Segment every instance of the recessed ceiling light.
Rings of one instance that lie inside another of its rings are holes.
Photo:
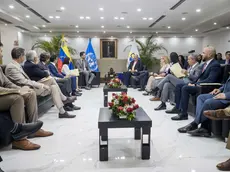
[[[183,21],[187,19],[185,18],[184,16],[182,19]]]
[[[51,33],[52,33],[52,31],[48,31]]]
[[[35,26],[32,26],[36,29],[39,30],[39,28]]]
[[[80,26],[77,25],[74,27],[78,28]]]
[[[158,32],[155,33],[158,34]]]
[[[214,24],[215,25],[217,25],[216,21]]]
[[[92,19],[88,16],[86,16],[86,18],[87,20]]]
[[[100,11],[104,11],[104,9],[103,8],[99,8]]]
[[[194,36],[189,36],[192,38]]]
[[[45,28],[46,26],[47,25],[43,25],[41,26]]]
[[[79,33],[79,31],[76,32]]]
[[[28,15],[26,15],[26,18],[30,18],[30,16]]]
[[[9,5],[10,10],[11,9],[14,9],[14,6],[13,5]]]
[[[226,27],[226,29],[229,29],[229,27]]]
[[[132,31],[129,33],[132,34]]]
[[[120,17],[120,20],[124,20],[124,17]]]
[[[195,29],[196,33],[198,30],[199,29]]]
[[[61,17],[59,16],[55,16],[56,19],[59,19]]]
[[[106,31],[103,31],[103,33],[106,33]]]
[[[105,17],[101,17],[99,18],[103,20],[104,18]]]
[[[136,10],[139,12],[143,11],[139,8]]]
[[[172,28],[170,27],[172,26],[168,26],[168,29]]]
[[[130,26],[127,26],[127,28],[130,28]]]
[[[101,26],[101,28],[104,28],[104,26]]]
[[[196,12],[199,12],[197,13],[201,12],[201,9],[196,9]]]
[[[151,17],[149,18],[147,19],[149,20],[153,20],[153,18]]]
[[[24,32],[24,30],[21,31]]]
[[[7,26],[7,24],[4,25]]]
[[[141,18],[144,20],[147,20],[147,18],[145,17]]]
[[[118,20],[118,17],[114,17],[115,20]]]
[[[51,19],[55,18],[53,16],[49,16],[50,20]]]
[[[83,19],[85,18],[82,16],[80,16],[81,21]]]
[[[61,10],[65,10],[65,7],[60,7]]]

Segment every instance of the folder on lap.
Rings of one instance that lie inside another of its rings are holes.
[[[175,63],[177,64],[172,65],[170,68],[171,73],[178,78],[182,78],[186,76],[186,75],[181,72],[182,70],[182,69],[179,63]]]

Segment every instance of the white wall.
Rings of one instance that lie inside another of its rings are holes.
[[[202,49],[202,38],[157,38],[156,41],[161,44],[168,50],[168,54],[173,51],[177,52],[179,54],[187,54],[188,52],[189,51],[193,49],[200,53]],[[88,43],[88,38],[66,38],[69,45],[76,49],[79,53],[74,57],[72,58],[77,58],[80,56],[78,56],[81,51],[86,51]],[[125,47],[130,44],[130,42],[131,38],[118,38],[118,58],[121,59],[126,59],[128,55],[128,49],[125,53],[124,51]],[[98,59],[100,59],[100,38],[92,38],[92,44],[95,52]],[[32,37],[33,41],[31,42],[35,43],[37,39],[41,39],[50,40],[50,38],[48,37]],[[162,51],[156,53],[156,57],[159,57],[163,55],[167,55],[166,52]],[[145,38],[140,38],[139,40],[143,42],[147,39]]]
[[[216,48],[217,52],[218,54],[218,52],[222,53],[224,59],[225,57],[225,53],[226,51],[230,51],[230,31],[226,31],[222,32],[214,34],[209,35],[205,37],[204,36],[203,43],[203,47],[209,45],[214,46]]]

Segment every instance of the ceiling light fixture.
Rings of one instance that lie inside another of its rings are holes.
[[[132,31],[130,31],[130,34],[132,34]]]
[[[9,5],[10,10],[11,9],[14,9],[14,6],[13,5]]]
[[[217,25],[216,21],[214,24],[215,25]]]
[[[103,8],[99,8],[100,11],[104,11],[104,9]]]
[[[4,25],[7,26],[7,24]]]
[[[56,19],[60,19],[60,16],[55,16]]]
[[[24,32],[24,30],[21,31]]]
[[[168,29],[172,28],[170,27],[172,26],[168,26]]]
[[[226,29],[229,29],[229,27],[226,27]]]
[[[106,33],[106,31],[103,31],[103,33]]]
[[[32,26],[36,29],[39,30],[39,28],[35,26]]]
[[[53,16],[49,16],[50,20],[51,19],[55,18]]]
[[[192,38],[194,36],[189,36]]]
[[[52,33],[52,31],[48,31],[51,33]]]
[[[128,30],[130,27],[131,26],[127,26]]]
[[[74,27],[78,28],[80,26],[77,25]]]
[[[103,20],[104,18],[105,17],[101,17],[99,18]]]
[[[196,9],[197,14],[198,13],[201,12],[201,9]]]
[[[86,19],[88,20],[92,19],[88,16],[86,16]]]
[[[195,29],[196,32],[198,32],[198,29]]]
[[[153,18],[151,17],[149,18],[147,19],[149,20],[153,20]]]
[[[30,16],[28,15],[26,15],[26,18],[30,18]]]
[[[80,16],[80,19],[83,20],[84,18],[84,16]]]
[[[145,17],[141,18],[144,20],[147,20],[147,18]]]
[[[118,17],[114,17],[115,20],[118,20]]]
[[[181,19],[184,21],[187,19],[184,17]]]
[[[79,31],[76,32],[79,33]]]
[[[65,7],[60,7],[60,8],[62,11],[65,10]]]
[[[158,34],[158,32],[155,33]]]
[[[120,20],[124,20],[124,17],[120,17]]]
[[[104,26],[101,26],[101,28],[104,28]]]
[[[47,25],[42,25],[43,28],[47,27],[45,26]]]
[[[139,8],[136,10],[139,12],[143,11]]]

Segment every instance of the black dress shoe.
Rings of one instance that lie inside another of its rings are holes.
[[[132,85],[133,89],[137,89],[137,86],[133,86]]]
[[[72,109],[75,110],[80,110],[82,108],[74,105],[73,105]]]
[[[179,114],[180,113],[180,109],[179,111],[176,107],[173,107],[173,109],[165,111],[167,112],[165,113],[172,114]]]
[[[34,123],[29,123],[21,124],[21,130],[20,128],[19,132],[12,134],[10,135],[12,136],[14,140],[19,140],[24,138],[37,132],[42,127],[43,123],[42,121],[38,121]]]
[[[154,109],[155,111],[164,110],[166,109],[166,104],[165,103],[161,103],[158,107]]]
[[[206,137],[211,137],[211,134],[207,129],[203,128],[200,128],[186,132],[193,136]]]
[[[142,94],[145,96],[147,96],[151,94],[147,92],[146,92]]]
[[[65,111],[73,111],[73,108],[69,106],[65,106],[63,107]]]
[[[175,121],[186,120],[188,120],[188,115],[184,115],[180,114],[178,115],[171,118],[171,119]]]
[[[80,89],[78,89],[77,92],[82,92],[82,90]]]
[[[63,113],[65,114],[60,114],[59,112],[59,118],[75,118],[76,116],[77,115],[72,115],[68,114],[68,112]]]
[[[139,91],[145,91],[145,89],[144,88],[140,88],[140,89],[137,90]]]
[[[76,96],[72,96],[70,97],[66,97],[68,98],[64,101],[63,102],[64,106],[66,104],[72,103],[78,98]]]
[[[190,123],[190,124],[187,125],[178,129],[178,132],[183,133],[188,133],[186,132],[191,131],[197,129],[197,125],[194,125]]]

